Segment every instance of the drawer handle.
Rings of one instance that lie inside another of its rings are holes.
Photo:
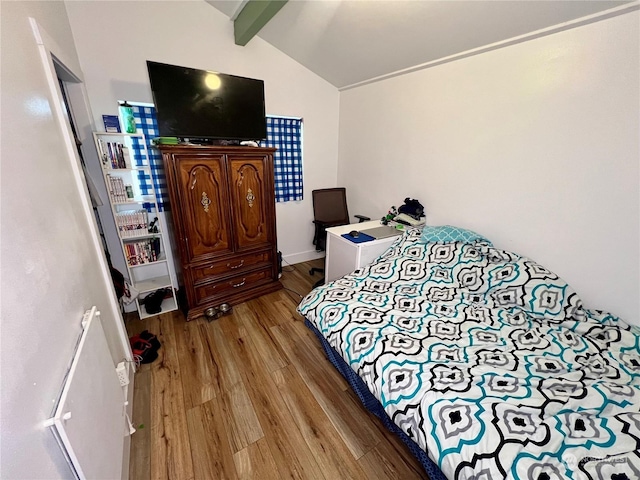
[[[238,265],[233,266],[232,267],[230,263],[227,263],[227,268],[231,269],[235,269],[239,268],[243,266],[245,261],[244,262],[244,258]]]
[[[246,278],[243,278],[243,281],[237,284],[232,284],[233,289],[234,288],[237,288],[243,286],[246,282]]]

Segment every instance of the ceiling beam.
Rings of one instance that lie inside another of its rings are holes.
[[[241,11],[234,20],[235,45],[245,46],[289,0],[249,0]]]

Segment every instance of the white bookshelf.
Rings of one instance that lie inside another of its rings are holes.
[[[135,304],[141,319],[178,309],[176,294],[177,286],[170,270],[167,254],[170,247],[163,215],[159,214],[158,205],[151,176],[150,159],[144,134],[139,134],[93,132],[94,139],[100,162],[110,205],[127,268],[128,281],[140,292]],[[171,293],[163,300],[161,313],[149,314],[141,303],[144,298],[160,288],[168,288]],[[136,137],[140,146],[140,166],[134,157],[132,145]],[[145,183],[150,186],[143,192],[139,175],[141,171],[150,179]],[[149,224],[157,217],[157,232],[149,232]],[[129,161],[125,159],[128,150]]]

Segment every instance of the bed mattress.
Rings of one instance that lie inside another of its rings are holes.
[[[298,308],[364,383],[395,425],[427,454],[449,479],[500,479],[640,479],[640,331],[608,313],[585,309],[577,293],[557,275],[528,258],[496,248],[486,241],[422,243],[419,228],[407,231],[373,264],[316,289],[304,298]]]

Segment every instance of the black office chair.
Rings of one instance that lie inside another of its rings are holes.
[[[346,198],[346,189],[342,187],[338,188],[333,188],[313,190],[312,195],[315,231],[313,241],[317,252],[324,251],[326,247],[326,229],[337,226],[351,224],[348,212]],[[324,268],[317,268],[315,267],[310,269],[309,274],[313,275],[317,272],[324,273]],[[370,220],[370,218],[362,215],[354,215],[359,219],[359,223]],[[324,277],[314,284],[314,288],[324,283]]]

